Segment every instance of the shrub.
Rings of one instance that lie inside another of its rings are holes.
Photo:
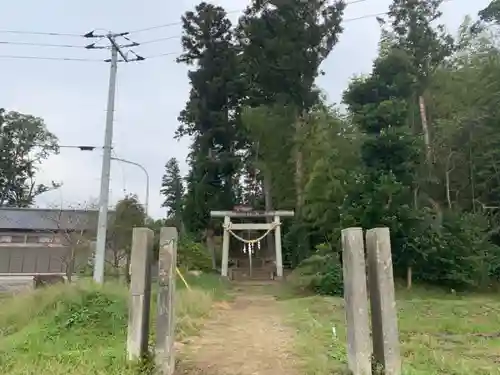
[[[0,374],[5,375],[40,374],[63,375],[135,375],[152,373],[151,364],[148,360],[138,363],[128,361],[126,354],[128,307],[128,289],[123,285],[115,283],[106,283],[102,285],[78,281],[72,284],[55,285],[3,299],[0,311]],[[181,290],[177,292],[176,325],[176,333],[178,340],[196,334],[211,309],[215,292],[199,289],[197,284],[192,284],[193,290]],[[155,311],[155,299],[153,295],[151,311]],[[213,286],[210,276],[208,284]],[[203,278],[204,285],[208,281]]]
[[[349,186],[349,193],[342,206],[340,227],[345,228],[354,226],[366,229],[384,226],[390,228],[393,266],[395,277],[406,277],[408,265],[412,267],[414,280],[455,289],[468,289],[484,286],[497,278],[500,268],[500,248],[491,241],[491,224],[485,216],[479,213],[473,214],[454,209],[433,208],[423,194],[418,210],[407,203],[412,200],[413,193],[409,186],[402,184],[393,174],[379,175],[364,175],[360,176],[358,182],[352,182]]]
[[[343,295],[343,278],[342,267],[335,253],[331,251],[324,251],[327,245],[321,244],[316,249],[316,254],[302,261],[289,278],[292,286],[302,290],[307,290],[324,295]]]
[[[491,242],[488,232],[488,222],[482,215],[448,211],[443,214],[442,226],[436,229],[431,226],[427,227],[420,236],[408,239],[412,246],[425,250],[417,260],[415,270],[415,278],[434,284],[460,289],[474,288],[487,286],[490,281],[496,278],[499,267],[500,248]]]
[[[211,256],[207,248],[201,243],[194,241],[192,237],[186,235],[181,237],[179,243],[178,248],[177,261],[178,265],[187,269],[192,270],[199,270],[203,271],[208,272],[212,270],[212,263]]]

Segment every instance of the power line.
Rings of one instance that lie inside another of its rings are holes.
[[[96,59],[76,58],[54,57],[28,56],[8,55],[0,55],[0,59],[24,59],[43,60],[66,61],[96,62],[108,62],[110,61]],[[387,15],[389,12],[379,12],[381,13],[368,14],[357,17],[344,19],[342,23],[350,22]],[[151,40],[139,43],[136,44],[140,45],[154,43],[166,40],[171,40],[181,38],[181,35],[175,35]],[[173,51],[150,56],[145,56],[144,60],[182,54],[182,51]],[[127,34],[151,30],[170,26],[180,24],[179,22],[156,26],[148,28],[132,31]],[[369,0],[357,0],[347,3],[352,4],[367,1]],[[240,11],[233,11],[230,13],[238,12]]]
[[[389,13],[387,12],[380,12],[382,13],[369,14],[353,18],[346,19],[341,22],[348,22],[355,21],[368,18],[372,18],[381,16],[386,15]]]
[[[82,45],[78,45],[60,44],[42,43],[28,42],[24,42],[4,41],[0,41],[0,44],[9,45],[29,46],[50,47],[74,48],[84,48],[87,46]]]
[[[31,56],[25,55],[27,56],[17,55],[0,55],[0,59],[5,59],[38,60],[61,61],[89,62],[103,62],[110,63],[109,59],[93,59],[87,58],[53,57],[35,56]],[[153,59],[168,56],[175,55],[179,55],[183,52],[179,51],[180,52],[169,52],[161,54],[143,57],[139,57],[137,60],[137,54],[135,59],[128,61],[142,60]],[[117,62],[121,63],[126,61],[124,60],[118,60]],[[134,51],[129,51],[131,52],[135,55]]]
[[[184,23],[181,21],[178,21],[174,22],[143,28],[130,31],[131,34],[135,34],[149,31],[164,28],[174,26],[181,25]],[[238,13],[244,11],[241,9],[239,10],[227,11],[226,14],[231,14]],[[361,0],[362,1],[368,1],[366,0]],[[357,0],[357,1],[361,1],[359,0]]]
[[[83,34],[70,33],[52,32],[47,32],[24,30],[18,30],[0,29],[0,34],[9,34],[32,35],[52,36],[73,37],[83,37]],[[182,21],[178,21],[165,24],[159,25],[143,28],[133,30],[128,33],[140,33],[153,30],[174,26],[178,25],[182,25]],[[347,1],[345,5],[350,5],[365,2],[370,0],[353,0],[351,1]],[[232,14],[242,12],[245,10],[240,8],[239,10],[227,11],[226,14]]]
[[[75,37],[81,37],[84,35],[76,34],[65,33],[51,32],[27,31],[23,30],[0,30],[0,34],[12,34],[31,35],[35,35],[54,36]]]
[[[146,60],[149,59],[159,58],[162,57],[174,55],[178,55],[182,54],[182,51],[177,51],[179,52],[168,52],[156,55],[148,56],[145,57]]]
[[[0,34],[9,34],[32,35],[52,36],[73,37],[84,37],[84,34],[67,33],[55,32],[46,32],[23,30],[0,30]],[[149,31],[159,29],[165,28],[178,25],[182,25],[182,21],[176,21],[178,22],[173,22],[154,26],[136,29],[124,34],[135,34]],[[374,17],[388,14],[388,12],[381,12],[383,13],[372,14],[358,17],[350,19],[346,19],[342,22],[347,22],[356,20],[361,19]],[[175,39],[175,37],[168,37],[144,42],[141,44],[145,44],[157,42],[163,40]],[[370,0],[354,0],[350,1],[346,1],[346,5],[351,5],[365,2]],[[227,11],[226,14],[232,14],[242,12],[245,10],[240,8],[239,10]],[[445,2],[452,1],[450,0],[445,0]]]
[[[122,53],[122,48],[139,45],[136,42],[129,45],[120,45],[115,42],[115,37],[120,37],[125,35],[125,33],[102,35],[96,35],[93,31],[81,36],[85,38],[94,38],[99,40],[97,42],[84,46],[78,46],[79,48],[92,49],[110,49],[115,48],[122,57],[122,60],[116,60],[118,62],[141,61],[145,59],[134,52],[135,51],[129,50],[136,57],[131,59],[127,57],[127,54]],[[88,58],[66,57],[22,55],[0,54],[0,59],[13,59],[36,60],[65,61],[92,62],[111,62],[111,59],[94,59]],[[104,47],[96,46],[96,43],[104,38],[108,39],[112,45]],[[31,45],[47,46],[62,47],[66,46],[77,47],[72,45],[46,44],[38,43],[28,43]],[[0,42],[0,44],[11,44],[11,42]]]
[[[87,45],[81,45],[59,44],[44,43],[26,42],[0,41],[0,45],[14,45],[25,46],[48,47],[75,48],[80,49],[87,48],[88,50],[89,46]],[[172,36],[165,37],[134,43],[133,47],[134,46],[145,45],[164,41],[178,39],[182,37],[182,35],[174,35]],[[375,17],[385,15],[388,13],[386,11],[381,13],[372,14],[364,15],[359,17],[342,20],[346,22],[354,21],[362,19]],[[172,54],[174,53],[169,53],[163,54],[157,56],[163,56]],[[100,47],[108,49],[110,47]],[[368,1],[366,0],[357,0],[360,1]],[[123,47],[128,47],[127,45]]]
[[[342,23],[355,21],[368,18],[372,18],[381,16],[389,14],[386,12],[382,12],[380,13],[369,14],[353,18],[343,19]],[[175,35],[166,37],[150,40],[142,42],[138,42],[139,45],[143,45],[153,43],[169,40],[180,39],[183,35]],[[179,54],[183,52],[172,52],[159,55],[146,57],[147,58],[151,58],[163,56],[170,55],[178,53]],[[358,0],[348,3],[350,4],[367,1],[368,0]],[[166,27],[170,25],[175,25],[173,24],[167,24],[162,26],[155,26],[155,28]],[[143,29],[144,32],[147,29]],[[130,32],[134,34],[134,31]]]
[[[62,61],[67,61],[90,62],[105,62],[105,60],[103,59],[96,59],[82,58],[60,57],[55,57],[33,56],[11,55],[0,55],[0,59],[18,59],[35,60],[39,60]]]
[[[369,14],[353,18],[343,19],[342,23],[355,21],[364,19],[377,17],[389,14],[386,12],[381,12],[379,13]],[[139,45],[145,45],[143,44],[153,43],[161,41],[166,40],[178,39],[182,37],[182,35],[176,35],[174,36],[166,37],[144,42],[139,42]],[[182,50],[177,52],[169,52],[151,56],[145,56],[145,59],[149,59],[173,55],[178,54],[178,55],[182,54]],[[364,1],[368,0],[357,0],[350,3],[350,4]]]
[[[177,39],[181,37],[180,35],[176,35],[174,36],[170,36],[156,39],[144,41],[142,42],[138,42],[139,45],[143,45],[148,44],[155,43],[168,40]]]
[[[175,26],[180,25],[184,24],[183,23],[182,21],[176,21],[178,22],[173,22],[154,26],[138,29],[130,31],[131,34],[135,34],[149,31],[159,29]],[[346,5],[350,5],[365,2],[370,0],[354,0],[346,2]],[[239,13],[244,11],[244,9],[238,9],[240,10],[227,11],[226,14],[230,14]]]

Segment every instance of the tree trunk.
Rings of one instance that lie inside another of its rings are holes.
[[[296,182],[295,180],[296,186],[296,208],[297,214],[300,214],[304,203],[303,182],[304,171],[303,164],[303,155],[302,151],[298,148],[296,155]]]
[[[303,206],[303,181],[304,177],[303,154],[301,145],[303,122],[303,118],[299,118],[296,122],[295,127],[295,139],[295,168],[296,166],[295,175],[296,199],[296,214],[299,215]]]
[[[180,219],[179,217],[178,221],[179,225],[179,236],[181,237],[186,233],[185,224],[184,226],[184,222],[181,217]]]
[[[74,272],[75,264],[75,250],[72,246],[71,248],[70,252],[70,256],[67,262],[66,263],[66,267],[65,271],[68,284],[72,282],[72,277]]]
[[[273,209],[272,192],[272,188],[271,173],[267,167],[263,168],[264,175],[263,182],[263,186],[265,202],[265,211],[272,211]],[[267,236],[267,247],[269,256],[272,256],[274,253],[274,233],[270,232]],[[272,217],[266,217],[266,223],[272,223],[273,219]]]
[[[126,257],[125,277],[125,278],[127,285],[130,285],[131,281],[131,260],[131,256],[130,252],[127,252]]]
[[[448,170],[445,174],[446,186],[446,197],[448,205],[449,210],[450,209],[452,208],[451,195],[450,188],[451,190],[450,183],[450,173]]]
[[[207,229],[206,232],[206,245],[211,255],[212,261],[212,269],[215,270],[217,269],[217,264],[215,247],[214,236],[214,231],[211,229]]]
[[[476,212],[476,208],[475,189],[474,164],[473,160],[472,145],[472,129],[469,133],[469,173],[470,177],[471,195],[471,199],[472,209],[475,214]]]
[[[412,266],[409,264],[411,263],[408,259],[407,272],[406,282],[407,284],[407,288],[409,291],[412,287]],[[419,191],[418,187],[413,188],[414,208],[416,211],[418,208],[418,191]]]
[[[429,166],[431,166],[432,160],[432,152],[430,139],[430,135],[427,118],[426,113],[426,109],[425,100],[422,94],[419,97],[419,107],[420,115],[422,126],[422,128],[426,150],[426,160]]]
[[[116,277],[118,278],[120,274],[120,259],[119,250],[113,249],[113,266],[114,270],[116,273]]]
[[[436,214],[436,218],[434,224],[434,228],[435,226],[436,230],[440,230],[443,222],[443,212],[439,203],[431,197],[427,197],[427,201],[430,203],[434,210]]]
[[[454,152],[450,152],[447,159],[445,175],[445,181],[446,197],[448,205],[449,210],[450,209],[452,208],[451,193],[451,186],[450,175],[454,168],[451,168],[451,162]]]
[[[412,287],[412,268],[413,267],[409,266],[407,268],[407,288],[409,291]]]

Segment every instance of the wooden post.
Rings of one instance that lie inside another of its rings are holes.
[[[368,302],[367,294],[363,232],[362,228],[348,228],[342,230],[343,267],[345,308],[347,327],[347,348],[348,366],[349,370],[352,375],[372,375],[371,358],[371,345],[369,325]]]
[[[368,263],[368,270],[370,294],[373,346],[373,352],[374,360],[384,368],[384,374],[389,375],[401,375],[401,365],[400,348],[397,319],[391,250],[390,235],[389,228],[375,228],[367,231],[366,236]]]
[[[223,245],[222,254],[221,276],[225,277],[229,276],[228,275],[229,251],[230,239],[230,234],[228,229],[225,229],[231,224],[230,217],[225,215],[224,220]]]
[[[276,264],[277,276],[279,279],[283,277],[283,269],[282,254],[281,229],[280,225],[281,225],[279,216],[275,216],[274,219],[274,224],[276,225],[275,230],[275,244],[276,260]]]
[[[176,262],[178,235],[176,227],[170,227],[166,228],[161,228],[158,273],[158,288],[157,311],[155,361],[158,372],[163,375],[172,375],[175,367],[175,355],[174,351],[175,335],[175,292],[176,270]]]
[[[249,273],[251,279],[253,272],[252,256],[253,244],[247,244],[247,248],[249,261]]]
[[[151,257],[154,235],[153,231],[147,228],[133,228],[131,255],[131,281],[130,286],[129,309],[128,331],[127,340],[127,351],[129,360],[136,360],[141,358],[147,353],[148,349],[149,320],[150,310],[151,286]]]

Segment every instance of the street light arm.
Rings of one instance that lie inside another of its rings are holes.
[[[113,160],[121,162],[128,164],[133,165],[141,169],[144,173],[146,177],[146,193],[144,209],[145,209],[146,219],[148,215],[149,200],[150,180],[149,174],[145,168],[140,164],[132,161],[120,158],[115,157],[111,157],[111,160]]]
[[[146,169],[140,164],[135,162],[120,158],[115,157],[111,157],[111,160],[119,161],[124,163],[136,166],[140,168],[145,174],[148,180],[149,180],[149,175]]]

